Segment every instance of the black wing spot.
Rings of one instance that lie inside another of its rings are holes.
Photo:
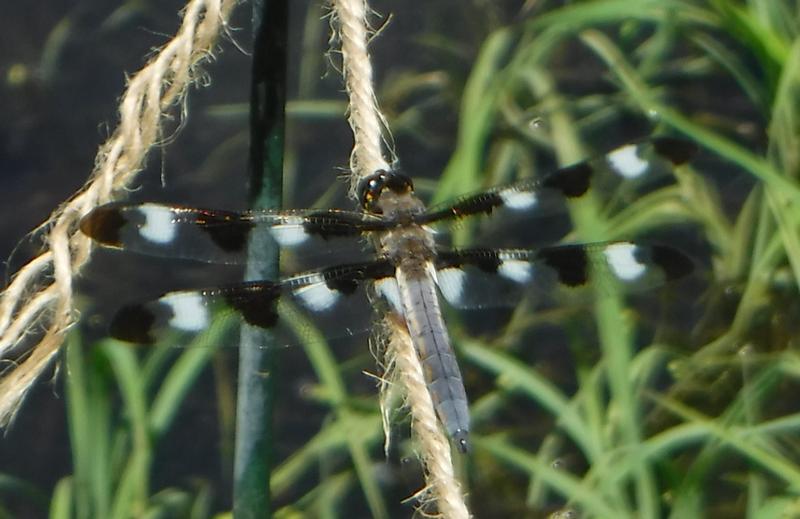
[[[488,273],[496,273],[499,267],[502,263],[502,261],[498,256],[498,255],[495,251],[487,250],[480,251],[480,253],[473,255],[470,262],[481,270]]]
[[[336,215],[326,212],[319,212],[309,215],[303,224],[304,231],[308,234],[318,236],[326,240],[330,238],[338,237],[355,236],[359,234],[363,230],[367,230],[360,219],[345,218],[340,215]]]
[[[109,332],[112,337],[128,342],[144,344],[151,344],[155,342],[152,332],[156,323],[156,315],[146,307],[140,304],[131,304],[120,309],[113,318],[109,328]]]
[[[79,226],[81,231],[86,235],[98,242],[111,246],[118,247],[122,246],[120,235],[120,231],[124,226],[128,224],[128,220],[123,216],[118,206],[114,204],[110,204],[96,208],[81,219]]]
[[[594,171],[591,165],[587,162],[582,162],[574,165],[562,168],[544,177],[542,183],[543,186],[560,191],[566,198],[574,198],[582,196],[588,191]]]
[[[245,250],[250,233],[254,226],[252,222],[241,219],[240,215],[235,213],[219,211],[205,211],[198,214],[195,218],[193,223],[197,224],[199,228],[206,232],[214,243],[223,250],[227,252],[239,252]]]
[[[349,277],[340,277],[326,281],[326,286],[331,289],[346,295],[349,295],[355,292],[358,287],[359,283],[357,276],[351,276]]]
[[[249,222],[236,222],[238,223],[223,228],[212,226],[203,228],[209,235],[214,243],[227,252],[237,252],[242,251],[246,248],[251,230],[253,229],[253,224]]]
[[[239,311],[246,322],[251,325],[263,328],[269,328],[274,327],[278,320],[277,304],[281,290],[278,284],[270,283],[265,285],[265,282],[261,281],[237,290],[225,296],[226,303],[234,309]]]
[[[662,136],[652,138],[653,147],[657,153],[677,166],[684,164],[697,154],[698,150],[698,146],[693,142],[682,139]]]
[[[322,275],[327,287],[347,295],[354,293],[358,286],[366,280],[373,280],[395,276],[395,267],[387,260],[378,260],[380,261],[371,262],[360,266],[343,268],[339,266],[327,268],[322,271]]]
[[[472,265],[485,272],[490,273],[496,273],[499,267],[503,262],[499,257],[497,252],[491,249],[471,249],[462,251],[443,251],[438,254],[436,260],[436,266],[437,270],[452,268],[459,268],[465,265]]]
[[[504,205],[501,195],[495,192],[491,192],[471,198],[460,203],[455,204],[452,208],[453,214],[457,217],[468,215],[483,213],[490,214],[494,208]]]
[[[679,279],[688,275],[694,270],[694,265],[691,259],[681,252],[671,247],[659,245],[655,245],[650,248],[650,259],[652,263],[660,267],[665,273],[667,280]],[[642,250],[642,248],[637,248],[637,250]]]
[[[574,287],[585,285],[589,280],[589,263],[586,250],[581,246],[564,246],[555,248],[540,250],[537,256],[550,268],[556,272],[560,282],[567,286]]]

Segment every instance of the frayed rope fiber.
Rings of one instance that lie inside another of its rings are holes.
[[[120,105],[119,125],[111,137],[99,149],[91,177],[81,190],[54,211],[39,229],[50,229],[47,237],[48,249],[18,271],[9,286],[0,295],[0,359],[17,350],[35,329],[45,331],[20,362],[8,363],[0,380],[0,428],[10,423],[32,385],[58,352],[68,330],[77,318],[73,309],[73,278],[87,262],[91,249],[91,241],[77,230],[80,217],[95,207],[112,200],[118,194],[128,188],[142,169],[149,151],[157,143],[164,119],[182,103],[188,87],[196,81],[198,64],[213,58],[213,50],[220,33],[226,26],[236,0],[191,0],[185,6],[179,31],[143,68],[130,79]]]

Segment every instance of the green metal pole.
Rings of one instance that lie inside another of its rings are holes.
[[[285,136],[285,120],[288,5],[288,0],[253,0],[253,31],[254,35],[250,114],[250,181],[251,207],[255,209],[281,207],[283,151]],[[234,468],[234,518],[239,519],[263,518],[272,516],[269,484],[272,461],[272,413],[274,396],[275,348],[270,348],[275,339],[265,331],[244,325],[241,332]],[[263,279],[277,279],[279,275],[279,251],[261,235],[254,233],[249,244],[248,263],[245,276],[246,280]]]

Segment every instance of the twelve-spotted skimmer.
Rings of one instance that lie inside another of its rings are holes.
[[[504,249],[472,248],[450,251],[436,246],[434,223],[502,210],[525,215],[551,211],[583,196],[604,173],[621,181],[642,180],[687,161],[695,151],[694,145],[675,138],[656,137],[559,170],[536,180],[526,180],[457,199],[453,202],[427,209],[415,194],[411,180],[397,171],[380,171],[362,180],[358,191],[363,212],[332,210],[305,210],[232,212],[146,203],[136,204],[112,203],[95,209],[81,221],[81,231],[103,245],[157,256],[187,258],[216,263],[240,264],[246,261],[247,242],[254,232],[264,232],[280,247],[292,249],[319,237],[327,241],[372,236],[378,253],[371,261],[334,266],[274,280],[253,281],[200,290],[169,292],[149,302],[127,306],[118,312],[111,325],[111,336],[131,342],[152,343],[169,328],[198,333],[208,327],[214,308],[226,307],[239,313],[246,323],[270,329],[281,322],[278,306],[279,297],[295,300],[310,313],[327,313],[368,284],[405,323],[424,368],[424,375],[438,415],[447,433],[461,451],[467,451],[469,427],[468,401],[439,304],[439,294],[454,307],[471,308],[493,305],[473,290],[495,284],[507,292],[523,292],[526,288],[545,289],[549,286],[580,287],[597,276],[627,292],[648,289],[690,273],[693,262],[672,247],[627,241],[560,245],[535,249]]]

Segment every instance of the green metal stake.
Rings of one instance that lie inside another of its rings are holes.
[[[287,0],[255,0],[253,4],[253,22],[254,36],[250,110],[250,159],[251,207],[256,209],[281,207],[283,158],[285,122],[288,4]],[[271,502],[269,490],[273,444],[272,415],[274,392],[274,356],[276,349],[270,347],[276,339],[265,331],[244,325],[241,332],[234,468],[234,518],[239,519],[271,517]],[[247,280],[262,279],[277,279],[279,275],[279,251],[263,237],[254,232],[249,245],[248,262],[245,276]]]

